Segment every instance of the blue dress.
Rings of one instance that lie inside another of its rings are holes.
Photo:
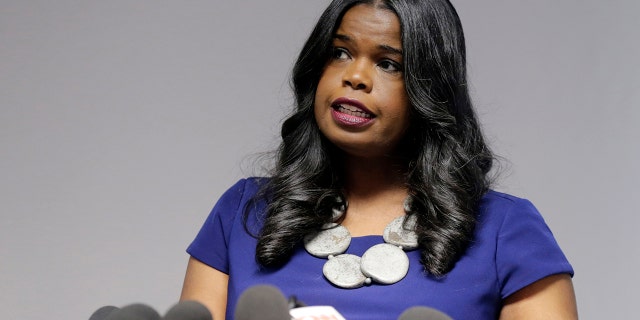
[[[348,320],[396,319],[405,310],[413,306],[425,306],[437,309],[456,319],[497,319],[504,299],[520,289],[547,276],[562,273],[573,275],[573,270],[540,214],[529,201],[493,191],[488,192],[481,201],[477,215],[477,224],[474,238],[470,246],[452,270],[445,277],[435,277],[425,272],[419,261],[420,255],[418,250],[407,252],[410,262],[408,274],[403,280],[391,285],[374,284],[355,289],[344,289],[333,286],[323,277],[322,268],[326,260],[310,256],[300,244],[288,263],[279,269],[265,269],[257,264],[255,258],[256,239],[247,233],[243,224],[242,214],[246,204],[258,191],[260,178],[242,179],[224,193],[215,206],[196,237],[187,250],[192,257],[230,276],[226,319],[232,319],[238,297],[248,288],[260,284],[269,284],[278,287],[285,296],[295,295],[298,299],[310,306],[319,305],[329,305],[334,307]],[[371,246],[384,242],[381,236],[353,237],[347,252],[360,256]],[[258,202],[250,205],[249,221],[258,221],[264,212],[265,204]]]

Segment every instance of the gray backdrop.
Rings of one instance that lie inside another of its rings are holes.
[[[144,302],[164,313],[178,298],[187,258],[184,251],[219,195],[238,178],[260,172],[252,169],[259,154],[276,146],[280,121],[292,104],[287,78],[294,58],[326,1],[279,0],[275,1],[27,0],[0,0],[0,194],[2,222],[0,226],[0,315],[3,319],[87,319],[98,306]],[[640,84],[638,18],[640,4],[637,0],[496,1],[456,0],[457,7],[466,29],[472,94],[494,150],[506,159],[498,189],[531,199],[538,206],[576,269],[575,284],[582,319],[627,318],[633,313],[640,265],[637,205],[639,190]]]

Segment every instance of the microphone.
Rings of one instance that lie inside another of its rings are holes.
[[[89,320],[105,320],[107,316],[116,311],[120,309],[119,308],[114,306],[103,306],[95,311],[90,317]]]
[[[163,319],[166,320],[213,320],[213,317],[207,307],[200,303],[192,300],[182,301],[178,303],[168,310]]]
[[[258,285],[250,288],[244,291],[239,298],[238,302],[235,309],[235,320],[290,320],[289,309],[287,300],[278,288],[268,285]]]
[[[408,309],[403,312],[397,320],[454,320],[444,313],[435,309],[427,307],[421,306],[416,306]]]
[[[336,309],[330,306],[310,306],[304,307],[295,308],[290,310],[291,319],[296,320],[312,320],[316,319],[327,320],[346,320]]]
[[[160,320],[161,318],[159,314],[152,308],[143,304],[132,304],[110,313],[104,320]]]
[[[327,320],[346,320],[334,307],[330,306],[308,306],[303,302],[297,299],[295,295],[290,296],[288,301],[290,312],[291,320],[312,320],[316,319]]]

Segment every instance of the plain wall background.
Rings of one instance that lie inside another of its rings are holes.
[[[187,260],[185,250],[219,195],[239,178],[250,174],[256,155],[276,146],[280,122],[291,106],[288,77],[295,56],[327,1],[274,0],[268,1],[32,0],[16,1],[0,0],[0,215],[0,317],[8,319],[87,319],[96,308],[108,304],[120,306],[144,301],[162,313],[177,301]],[[543,214],[576,270],[575,281],[581,319],[629,318],[635,311],[640,265],[638,204],[640,169],[640,79],[639,2],[634,0],[498,1],[455,0],[467,36],[470,82],[477,109],[495,152],[507,159],[498,189],[531,199]]]

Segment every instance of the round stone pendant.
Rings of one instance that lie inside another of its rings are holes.
[[[405,250],[412,250],[418,248],[418,237],[414,230],[417,222],[417,217],[414,215],[410,215],[406,216],[402,216],[395,219],[385,227],[383,235],[384,241],[393,245],[400,246]],[[406,225],[404,224],[406,218]]]
[[[363,274],[376,282],[384,284],[393,284],[403,279],[407,274],[409,267],[409,261],[408,257],[404,251],[398,247],[387,243],[383,243],[374,246],[368,249],[363,255],[361,259],[361,269]]]
[[[361,270],[361,258],[355,255],[349,254],[342,254],[337,256],[330,256],[328,261],[323,265],[323,273],[327,280],[338,287],[350,289],[362,287],[366,283],[370,283],[370,279],[367,279]]]
[[[319,232],[308,235],[304,237],[304,247],[313,256],[321,258],[325,258],[331,255],[337,255],[346,251],[351,241],[351,237],[349,231],[344,226],[333,223],[323,225],[323,230]]]

